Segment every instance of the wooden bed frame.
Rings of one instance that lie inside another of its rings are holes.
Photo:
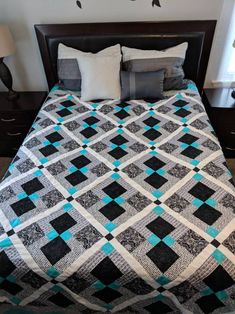
[[[72,47],[85,51],[97,52],[109,46],[119,43],[126,46],[142,49],[153,49],[162,50],[187,41],[189,45],[184,66],[186,78],[193,80],[197,85],[200,91],[202,91],[205,79],[213,38],[216,25],[216,21],[172,21],[170,22],[148,22],[114,23],[68,24],[55,24],[35,25],[36,33],[49,88],[50,89],[58,82],[57,71],[57,55],[58,45],[60,42]]]

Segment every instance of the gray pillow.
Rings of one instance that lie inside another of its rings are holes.
[[[163,99],[163,88],[164,74],[164,70],[153,72],[133,72],[121,71],[121,100],[140,99]]]
[[[124,70],[132,72],[142,72],[157,71],[164,68],[165,70],[164,90],[168,90],[181,89],[185,88],[184,77],[184,72],[182,67],[184,63],[186,52],[188,47],[188,43],[184,43],[179,45],[165,50],[160,51],[154,50],[144,50],[125,47],[122,47]]]

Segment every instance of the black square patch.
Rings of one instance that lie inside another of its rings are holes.
[[[189,193],[196,198],[201,200],[205,202],[208,199],[216,192],[204,184],[200,182],[198,182],[190,191],[189,189]]]
[[[20,216],[32,210],[36,207],[32,201],[27,197],[11,205],[12,209],[13,209],[17,216]]]
[[[103,189],[104,192],[113,199],[117,198],[118,197],[127,191],[126,190],[126,189],[119,184],[120,183],[114,182],[112,183],[106,187],[104,188]]]
[[[168,180],[156,173],[154,173],[145,179],[144,180],[149,184],[156,189],[158,189],[168,181]]]
[[[75,225],[76,225],[76,221],[67,213],[64,214],[56,218],[49,223],[53,226],[53,228],[59,233],[57,234],[61,234],[65,231],[69,229]]]
[[[6,251],[2,251],[1,253],[0,251],[0,265],[4,265],[4,267],[0,267],[0,277],[5,278],[9,276],[16,268],[16,267],[11,261],[8,256],[5,252]]]
[[[57,132],[53,132],[55,133],[52,133],[46,136],[46,139],[52,143],[58,142],[62,140],[64,138]]]
[[[76,168],[80,169],[86,166],[92,162],[86,157],[82,155],[83,156],[80,156],[72,160],[71,162]]]
[[[64,178],[73,186],[75,186],[87,180],[88,179],[82,172],[78,171],[77,171],[73,173],[72,173]]]
[[[190,146],[188,147],[180,153],[183,155],[191,159],[194,159],[199,156],[202,152],[202,150],[200,150],[194,147]]]
[[[42,183],[36,178],[33,178],[35,179],[29,181],[25,183],[21,186],[24,191],[25,191],[27,195],[30,195],[39,191],[43,189],[44,189],[44,187]]]
[[[41,250],[45,256],[51,264],[52,265],[56,264],[56,263],[71,251],[71,250],[67,244],[59,237],[57,237],[41,248]]]
[[[46,146],[38,150],[43,154],[44,157],[47,157],[59,151],[52,145],[47,145],[49,146]]]

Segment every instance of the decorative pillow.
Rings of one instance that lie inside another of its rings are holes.
[[[120,55],[120,45],[118,44],[114,46],[109,47],[101,51],[96,54],[90,53],[86,53],[70,47],[65,46],[65,45],[60,43],[58,47],[58,58],[57,67],[58,77],[60,81],[60,88],[75,91],[81,91],[81,75],[80,70],[78,64],[78,59],[81,57],[79,56],[94,55],[113,56]]]
[[[183,82],[184,76],[184,72],[182,67],[184,63],[186,52],[188,47],[188,43],[186,42],[176,46],[163,51],[151,50],[143,50],[130,48],[126,47],[122,47],[124,69],[130,72],[142,72],[157,71],[161,69],[165,69],[164,90],[177,89],[181,89],[185,88],[185,83]]]
[[[113,56],[108,56],[94,55],[86,56],[84,55],[79,57],[78,61],[81,74],[82,81],[81,86],[81,99],[84,101],[88,101],[104,99],[120,99],[120,94],[121,90],[120,85],[120,74],[121,56],[120,52],[119,55]]]
[[[121,100],[140,99],[163,99],[163,89],[164,73],[164,69],[156,72],[133,72],[121,71]]]

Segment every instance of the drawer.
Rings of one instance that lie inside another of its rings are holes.
[[[226,147],[222,147],[224,154],[226,158],[233,158],[231,159],[235,158],[235,148],[230,147],[228,146],[224,146]]]
[[[0,142],[2,138],[3,141],[10,141],[19,140],[23,140],[26,136],[29,130],[30,126],[26,127],[25,125],[23,126],[14,126],[6,128],[2,128],[0,125]]]
[[[227,109],[215,108],[217,109],[213,109],[213,111],[209,113],[209,115],[212,125],[213,126],[217,133],[222,133],[226,132],[227,133],[231,133],[231,132],[235,133],[235,109]]]
[[[17,124],[21,124],[28,125],[32,124],[34,119],[36,115],[36,112],[32,111],[24,112],[18,111],[20,112],[15,111],[3,112],[0,111],[0,127],[7,126],[9,126]]]
[[[5,141],[1,141],[0,139],[0,156],[3,157],[14,157],[16,154],[23,141],[23,139],[19,140],[19,139],[17,140]]]

